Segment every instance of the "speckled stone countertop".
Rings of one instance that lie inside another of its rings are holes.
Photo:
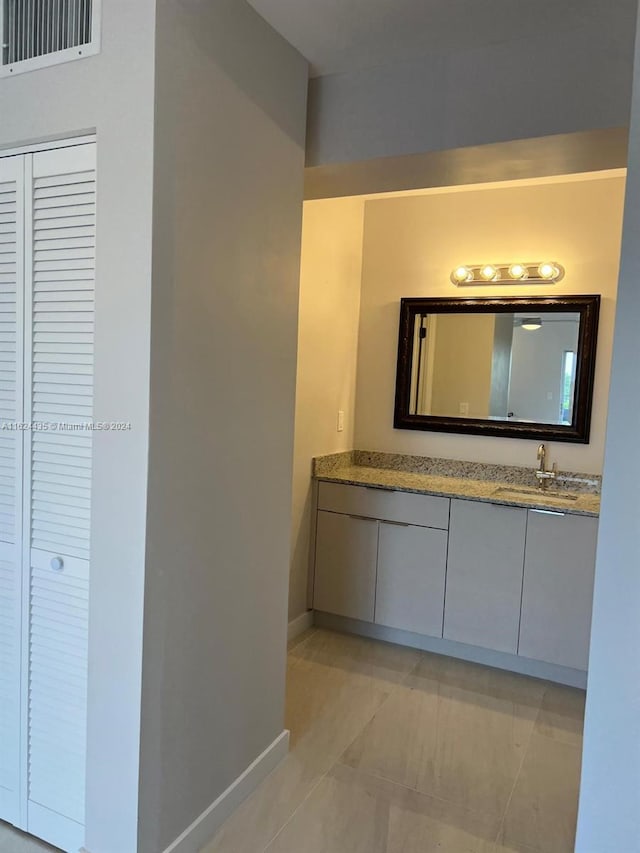
[[[599,478],[590,478],[586,475],[565,475],[559,488],[549,487],[548,491],[543,492],[527,482],[532,478],[532,469],[514,469],[517,473],[512,475],[508,469],[493,470],[496,466],[480,466],[476,463],[467,463],[481,478],[470,476],[451,476],[442,474],[443,460],[433,460],[439,464],[425,467],[437,468],[438,473],[426,473],[422,470],[403,470],[396,456],[394,467],[374,467],[371,462],[386,462],[385,454],[366,454],[356,451],[314,460],[314,477],[321,481],[373,487],[454,498],[467,499],[509,506],[527,507],[587,516],[598,517],[600,507]],[[464,463],[454,462],[451,469],[458,475]],[[505,474],[504,479],[497,479],[500,473]],[[413,461],[417,457],[405,457]],[[569,487],[574,479],[574,488]]]

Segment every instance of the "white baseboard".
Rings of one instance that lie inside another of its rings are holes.
[[[308,610],[288,623],[288,631],[287,638],[289,642],[297,637],[313,626],[314,622],[313,610]]]
[[[279,736],[173,843],[163,853],[198,853],[213,837],[222,824],[231,814],[266,777],[287,755],[289,743],[289,731],[284,730]]]

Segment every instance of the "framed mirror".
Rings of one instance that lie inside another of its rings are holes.
[[[589,442],[600,296],[565,296],[559,297],[465,298],[406,298],[401,300],[394,428],[585,443]]]

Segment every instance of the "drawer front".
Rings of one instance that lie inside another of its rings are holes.
[[[318,509],[333,512],[446,530],[449,525],[449,516],[450,500],[447,498],[374,488],[322,482],[319,484]]]

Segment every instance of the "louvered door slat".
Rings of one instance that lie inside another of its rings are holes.
[[[15,427],[23,418],[22,381],[24,345],[22,340],[24,275],[24,161],[19,158],[0,159],[0,820],[16,823],[19,819],[20,805],[22,622],[21,507],[23,433]]]
[[[86,729],[86,689],[87,669],[86,646],[88,627],[88,563],[66,557],[61,571],[51,570],[49,553],[32,550],[31,613],[29,731],[30,742],[29,783],[30,800],[81,824],[84,818],[84,772]]]
[[[30,519],[31,553],[29,721],[29,816],[56,813],[73,838],[84,817],[91,474],[93,395],[93,366],[95,223],[94,146],[34,155],[31,308],[32,325],[30,399],[31,419],[39,426],[30,435]]]
[[[80,194],[93,193],[95,188],[95,182],[92,180],[85,180],[86,177],[81,174],[77,174],[73,176],[66,176],[74,180],[68,180],[64,185],[65,194],[68,198]],[[45,179],[41,179],[38,186],[34,191],[34,199],[38,200],[53,197],[60,197],[59,185],[45,183]]]

